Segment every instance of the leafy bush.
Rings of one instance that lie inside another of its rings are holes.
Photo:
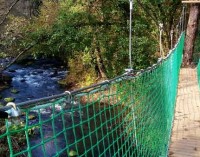
[[[95,83],[97,76],[94,66],[92,65],[91,56],[90,57],[88,53],[82,53],[84,54],[78,53],[73,56],[73,57],[69,59],[69,66],[70,70],[69,74],[66,79],[66,84],[70,86],[70,85],[74,87],[81,87],[88,86]],[[86,58],[87,56],[87,60]]]

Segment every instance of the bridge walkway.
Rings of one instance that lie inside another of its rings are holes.
[[[196,68],[182,68],[180,72],[177,100],[176,105],[174,121],[174,124],[172,132],[171,143],[169,151],[169,157],[200,157],[200,96],[197,76],[197,72]]]

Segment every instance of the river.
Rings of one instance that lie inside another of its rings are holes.
[[[53,95],[58,94],[64,92],[64,89],[60,87],[57,81],[65,77],[67,72],[65,68],[63,68],[59,62],[45,59],[44,60],[40,60],[34,61],[34,63],[30,65],[26,65],[14,64],[8,69],[4,72],[6,74],[12,77],[12,79],[11,86],[7,89],[4,90],[0,93],[3,98],[8,97],[12,97],[14,98],[16,103],[23,102],[25,101],[39,98]],[[19,91],[19,92],[14,94],[10,91],[13,89],[15,89]],[[2,98],[1,102],[5,104],[4,100]]]

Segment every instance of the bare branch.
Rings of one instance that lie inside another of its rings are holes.
[[[155,16],[156,15],[152,15],[149,11],[148,12],[149,8],[147,10],[145,7],[141,2],[140,0],[136,0],[137,2],[144,11],[148,17],[149,16],[150,16],[152,20],[153,20],[156,25],[158,25],[158,23],[159,23],[157,18],[153,16]]]
[[[30,45],[18,54],[17,57],[16,57],[6,66],[1,69],[0,68],[0,73],[5,70],[18,60],[22,55],[36,45],[38,43],[33,43],[35,44]]]
[[[4,16],[3,20],[0,22],[0,25],[2,25],[5,21],[8,15],[13,8],[17,3],[18,2],[20,1],[18,0],[14,0],[16,1],[12,1],[14,2],[10,7]]]

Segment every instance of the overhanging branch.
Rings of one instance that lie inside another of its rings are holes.
[[[0,73],[5,70],[18,60],[23,54],[35,46],[37,43],[36,43],[29,45],[29,46],[19,53],[9,64],[4,67],[3,66],[0,70]]]
[[[8,15],[13,8],[17,3],[18,2],[20,1],[18,0],[12,1],[15,3],[13,3],[5,14],[3,19],[0,23],[1,26],[5,21]]]

